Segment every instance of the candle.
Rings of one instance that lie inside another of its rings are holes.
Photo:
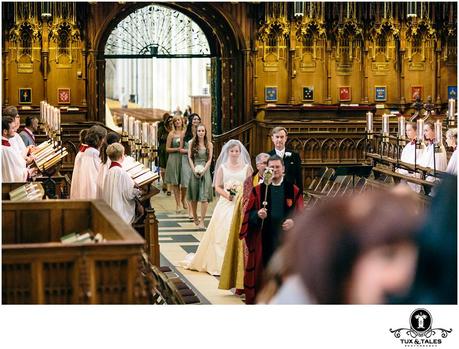
[[[367,131],[368,133],[372,133],[373,131],[373,113],[370,111],[369,110],[366,114],[367,120]]]
[[[143,122],[142,125],[142,143],[144,144],[148,144],[148,136],[149,138],[148,131],[148,122]]]
[[[405,139],[406,126],[405,122],[405,118],[404,116],[400,116],[398,120],[399,122],[398,136],[403,139],[404,137]]]
[[[149,145],[151,146],[155,146],[156,144],[156,125],[154,124],[150,124],[149,127],[149,136],[150,140]]]
[[[134,137],[136,140],[140,140],[141,121],[137,120],[135,120],[134,127]]]
[[[134,134],[134,124],[135,118],[131,116],[130,118],[129,116],[128,128],[128,132],[129,138],[133,138]]]
[[[40,121],[43,122],[43,115],[44,105],[44,101],[40,101]]]
[[[424,121],[425,120],[419,119],[417,121],[417,138],[419,142],[422,142],[424,137],[423,136]]]
[[[441,145],[442,143],[442,124],[440,120],[441,119],[437,119],[434,125],[435,127],[435,134],[436,144]]]
[[[122,124],[122,132],[124,133],[128,133],[128,116],[125,112],[123,115]]]
[[[450,120],[454,119],[455,111],[456,107],[455,106],[456,102],[455,99],[449,99],[448,104],[448,117]]]
[[[382,131],[384,135],[388,135],[389,133],[389,116],[388,114],[384,114],[382,117]]]

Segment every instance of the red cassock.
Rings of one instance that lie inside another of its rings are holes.
[[[247,263],[245,267],[244,280],[244,290],[246,297],[246,304],[254,304],[256,296],[261,287],[261,283],[263,274],[263,264],[262,235],[264,230],[269,229],[266,224],[263,227],[263,232],[260,225],[257,227],[249,226],[249,219],[250,211],[261,209],[266,186],[262,183],[251,190],[249,200],[244,212],[244,218],[240,233],[240,239],[245,239],[248,250],[248,254]],[[286,219],[291,214],[302,211],[304,204],[302,195],[297,186],[284,180],[284,189],[285,201],[284,206],[287,212]]]

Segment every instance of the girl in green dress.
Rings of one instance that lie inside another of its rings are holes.
[[[201,123],[201,119],[199,115],[195,113],[193,113],[189,115],[188,114],[186,131],[183,131],[180,145],[182,157],[181,178],[180,188],[181,192],[181,198],[183,206],[188,206],[188,217],[190,221],[193,221],[193,216],[191,206],[187,202],[186,198],[187,194],[187,188],[190,180],[191,172],[191,168],[188,159],[188,152],[189,142],[192,140],[196,133],[196,127]]]
[[[180,193],[179,186],[180,184],[181,166],[180,141],[183,130],[183,122],[181,116],[174,116],[172,123],[173,123],[173,130],[169,134],[167,138],[166,147],[166,152],[169,154],[168,157],[166,168],[165,182],[170,185],[175,197],[176,205],[176,213],[180,213]]]
[[[209,202],[211,202],[213,197],[212,184],[212,179],[210,173],[210,168],[213,152],[213,147],[212,143],[208,141],[207,135],[207,131],[204,125],[201,124],[196,127],[196,135],[190,142],[188,153],[189,162],[192,172],[188,185],[187,198],[191,205],[195,224],[201,229],[205,229],[204,222]],[[201,202],[201,220],[199,221],[197,217],[197,205],[198,201]]]

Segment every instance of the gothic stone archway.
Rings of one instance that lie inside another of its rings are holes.
[[[208,3],[157,3],[181,12],[198,24],[206,36],[209,43],[211,54],[213,82],[215,85],[212,92],[212,104],[217,107],[213,108],[212,121],[214,125],[214,133],[220,133],[231,129],[243,123],[245,115],[251,115],[247,109],[246,96],[246,89],[243,82],[243,77],[247,74],[244,70],[245,65],[243,53],[246,48],[241,33],[236,30],[238,26],[230,22],[217,7],[216,4]],[[150,5],[150,3],[127,3],[122,5],[113,6],[112,13],[103,15],[106,19],[95,35],[94,43],[95,75],[89,88],[89,104],[92,108],[91,112],[93,120],[101,121],[105,120],[105,65],[104,50],[108,37],[117,24],[131,13],[140,8]]]

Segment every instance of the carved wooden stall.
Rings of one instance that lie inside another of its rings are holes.
[[[142,248],[145,242],[132,228],[121,220],[104,202],[98,201],[89,202],[62,200],[52,200],[39,202],[3,202],[2,219],[2,298],[4,304],[46,304],[55,303],[66,304],[73,303],[86,304],[109,303],[146,303],[146,299],[143,281],[139,270]],[[98,243],[76,244],[62,244],[59,239],[68,233],[88,231],[102,234],[106,241]]]

